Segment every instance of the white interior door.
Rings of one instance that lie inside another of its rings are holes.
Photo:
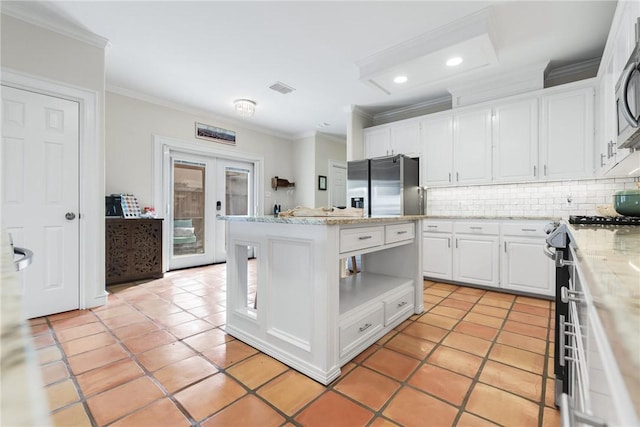
[[[214,262],[215,227],[215,217],[213,201],[215,194],[215,159],[176,153],[171,153],[170,158],[170,185],[171,191],[169,217],[171,231],[169,235],[171,254],[169,260],[169,269],[177,269],[210,264]]]
[[[255,211],[254,200],[255,202],[254,185],[254,169],[252,163],[221,159],[217,159],[217,176],[216,215],[253,215]],[[215,252],[215,262],[226,262],[225,221],[216,221]]]
[[[346,164],[330,161],[329,176],[329,206],[334,207],[338,207],[347,206],[347,196],[346,198],[347,191],[346,186],[347,182],[346,177]]]
[[[34,254],[32,265],[21,272],[24,315],[32,318],[79,308],[79,103],[3,86],[2,91],[2,217],[3,225],[11,235],[15,245],[31,249]]]

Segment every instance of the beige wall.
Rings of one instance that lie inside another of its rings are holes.
[[[329,176],[329,160],[342,162],[346,162],[346,141],[339,141],[335,138],[331,138],[319,133],[316,137],[316,149],[314,186],[315,190],[315,207],[323,207],[329,205],[328,196],[329,191],[318,191],[318,175]],[[328,181],[327,185],[328,187],[332,184]]]
[[[81,87],[99,92],[101,100],[105,85],[105,68],[104,49],[87,44],[77,40],[2,14],[1,23],[1,60],[2,66],[18,71]]]
[[[347,120],[347,126],[346,157],[348,161],[364,159],[364,142],[363,129],[373,125],[372,118],[367,116],[355,106],[352,106],[351,111]]]
[[[315,135],[295,140],[293,144],[293,148],[294,176],[296,184],[295,195],[295,206],[315,207],[315,194],[314,185],[316,148]]]
[[[155,104],[119,94],[107,92],[106,97],[106,193],[130,193],[137,197],[141,205],[152,205],[152,145],[153,135],[169,137],[185,141],[203,141],[195,138],[195,121],[236,131],[236,147],[218,144],[222,149],[264,157],[264,213],[270,213],[276,200],[285,208],[293,205],[294,192],[274,191],[270,188],[271,177],[278,176],[292,180],[292,142],[286,138],[278,137],[243,127],[237,122],[203,115],[199,116],[192,113]]]
[[[294,162],[294,169],[296,181],[296,193],[295,197],[296,205],[308,207],[323,207],[328,205],[328,191],[318,191],[318,175],[328,176],[328,170],[329,160],[346,162],[346,142],[330,136],[319,133],[314,133],[316,134],[295,140],[293,146],[294,154],[293,158]]]

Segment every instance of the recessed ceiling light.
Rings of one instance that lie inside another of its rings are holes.
[[[447,60],[446,65],[451,67],[459,65],[463,62],[463,59],[460,57],[454,57]]]
[[[407,76],[403,75],[399,75],[394,78],[394,83],[401,84],[407,82],[408,79]]]

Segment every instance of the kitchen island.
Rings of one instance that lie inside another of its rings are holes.
[[[273,217],[223,216],[219,220],[226,220],[227,268],[227,333],[273,357],[325,385],[339,376],[341,367],[410,316],[423,312],[421,257],[420,221],[424,216],[409,216],[364,218],[350,217],[277,218]],[[342,260],[356,256],[360,258],[357,274],[344,274]]]

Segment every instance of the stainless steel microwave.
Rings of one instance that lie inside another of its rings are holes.
[[[640,149],[640,45],[636,36],[636,45],[625,67],[623,72],[616,85],[617,127],[618,138],[617,139],[617,144],[619,148],[629,148]]]

